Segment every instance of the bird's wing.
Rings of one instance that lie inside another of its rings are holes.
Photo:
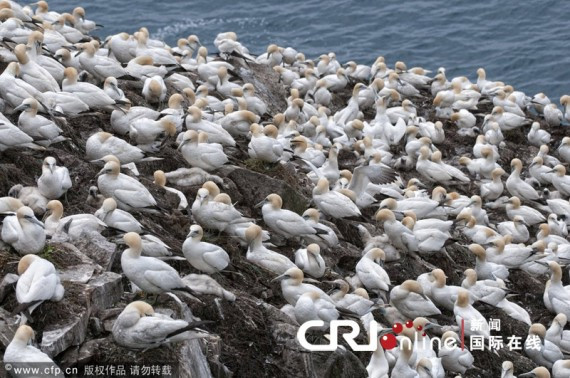
[[[29,303],[33,301],[44,300],[50,300],[54,295],[58,280],[56,274],[41,275],[41,272],[37,272],[30,281],[22,282],[23,285],[17,285],[17,298],[20,303]]]
[[[157,270],[146,270],[143,274],[144,276],[150,283],[167,291],[174,289],[181,288],[185,286],[181,280],[177,272],[171,267],[168,264],[164,263],[165,266],[161,269],[157,266],[151,267]],[[158,263],[163,261],[157,260]]]
[[[134,208],[142,208],[150,206],[157,205],[154,199],[150,193],[146,192],[135,191],[126,189],[116,189],[113,193],[113,195],[117,200],[130,206]]]
[[[227,267],[230,261],[229,256],[223,249],[219,248],[211,252],[207,252],[202,255],[203,259],[210,265],[214,267],[218,270],[222,270]]]
[[[5,218],[3,224],[1,234],[2,240],[7,243],[10,244],[17,242],[19,240],[19,236],[22,231],[20,224],[15,216],[10,216]]]

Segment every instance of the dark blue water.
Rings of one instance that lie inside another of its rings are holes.
[[[502,80],[529,94],[544,92],[556,102],[562,94],[570,93],[570,29],[567,24],[570,13],[570,1],[501,0],[479,1],[443,1],[413,0],[387,3],[379,0],[345,1],[341,0],[290,2],[271,0],[224,1],[220,0],[171,0],[161,1],[141,0],[135,1],[121,0],[89,1],[49,0],[50,8],[56,11],[70,11],[78,4],[86,9],[87,17],[105,25],[98,35],[102,36],[123,31],[131,33],[145,25],[153,36],[174,44],[178,38],[196,34],[209,49],[214,51],[211,42],[219,31],[235,31],[241,41],[254,53],[262,53],[270,43],[293,47],[312,58],[333,50],[341,62],[352,60],[367,64],[372,63],[378,55],[384,55],[390,65],[401,59],[409,66],[421,66],[434,70],[441,66],[445,66],[449,77],[465,75],[475,80],[477,67],[485,67],[489,79]]]

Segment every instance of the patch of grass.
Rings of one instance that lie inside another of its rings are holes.
[[[52,247],[54,246],[48,245],[46,244],[42,252],[39,253],[38,256],[51,262],[52,262],[54,254],[57,251]]]
[[[256,159],[251,158],[244,161],[245,168],[261,173],[266,173],[264,174],[278,172],[281,167],[279,163],[271,163]]]

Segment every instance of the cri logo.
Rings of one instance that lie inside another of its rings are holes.
[[[397,346],[397,342],[396,335],[400,334],[403,331],[404,327],[401,323],[397,322],[392,327],[392,331],[395,333],[389,333],[384,335],[380,337],[380,343],[384,350],[389,350],[394,348]],[[413,320],[409,320],[405,322],[405,328],[413,328]],[[421,331],[422,330],[422,326],[418,325],[416,330]],[[425,336],[425,331],[422,335]]]

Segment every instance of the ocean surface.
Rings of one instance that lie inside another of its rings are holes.
[[[131,33],[145,25],[153,36],[174,45],[178,39],[195,33],[210,51],[215,51],[212,42],[218,32],[235,31],[240,41],[256,55],[264,52],[269,43],[293,47],[311,59],[334,50],[340,63],[351,60],[370,65],[378,55],[383,55],[389,64],[402,59],[409,67],[420,66],[435,71],[439,67],[446,67],[448,77],[465,75],[475,81],[477,68],[485,67],[488,79],[504,81],[529,94],[543,92],[557,102],[562,94],[570,94],[570,29],[568,22],[570,11],[570,1],[506,0],[472,1],[461,0],[447,1],[414,0],[395,2],[372,0],[349,1],[337,0],[318,1],[314,0],[297,1],[261,0],[233,1],[211,0],[103,0],[49,0],[50,9],[60,12],[69,11],[80,5],[84,7],[88,18],[105,26],[96,35],[103,36],[124,31]]]

